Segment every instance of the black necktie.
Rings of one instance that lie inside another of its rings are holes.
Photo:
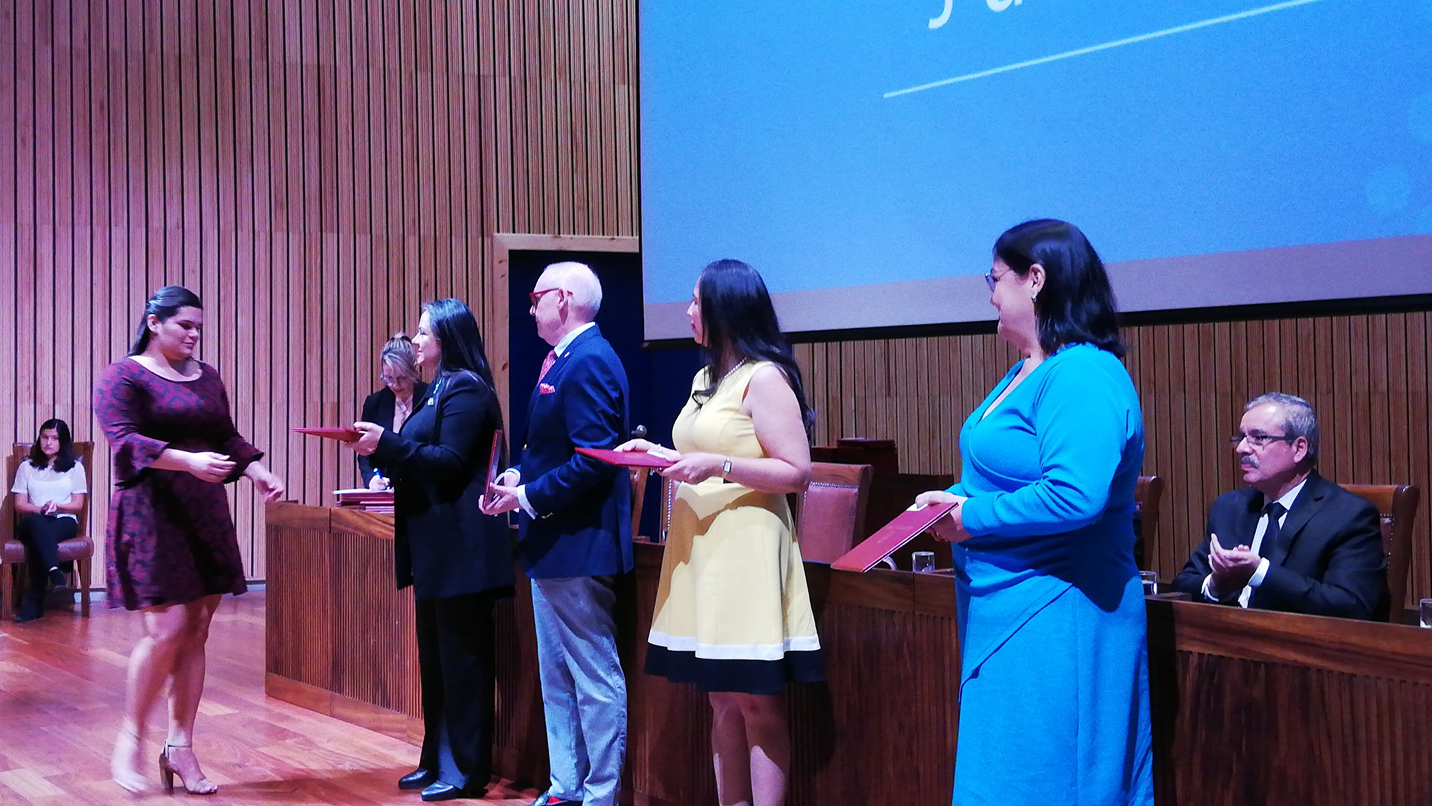
[[[1286,510],[1281,503],[1275,501],[1268,504],[1264,509],[1264,513],[1267,517],[1267,524],[1258,551],[1259,556],[1266,558],[1270,556],[1279,538],[1281,526],[1280,521]]]

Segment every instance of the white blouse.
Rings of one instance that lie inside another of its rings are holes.
[[[82,465],[77,461],[68,471],[59,472],[50,467],[38,469],[27,459],[21,463],[10,492],[26,494],[33,505],[41,506],[52,501],[59,505],[68,504],[73,494],[84,494],[88,493],[86,475]],[[69,513],[57,513],[57,517],[63,517],[78,521],[76,515]]]

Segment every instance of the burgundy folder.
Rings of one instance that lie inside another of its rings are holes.
[[[609,464],[631,468],[647,468],[662,469],[672,466],[674,462],[643,451],[622,451],[577,447],[577,452]]]
[[[342,442],[355,442],[360,438],[360,434],[356,429],[343,427],[298,427],[292,429],[294,432],[338,440]]]
[[[907,509],[868,538],[831,564],[832,568],[849,571],[866,572],[929,528],[957,506],[957,502],[931,505],[920,509]]]
[[[491,496],[497,479],[503,471],[501,463],[504,434],[503,429],[497,429],[494,434],[489,458],[485,494]]]

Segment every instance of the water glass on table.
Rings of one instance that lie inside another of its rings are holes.
[[[1432,599],[1421,599],[1419,602],[1419,625],[1423,628],[1432,629]]]
[[[912,571],[919,573],[928,573],[934,571],[934,552],[930,551],[916,551],[911,553]]]
[[[1156,572],[1150,571],[1140,571],[1140,575],[1144,594],[1146,596],[1156,595],[1158,592],[1158,582]]]

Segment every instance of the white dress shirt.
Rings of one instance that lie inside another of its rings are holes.
[[[1261,585],[1270,566],[1269,560],[1264,556],[1247,583],[1240,592],[1237,598],[1238,607],[1247,608],[1254,590]],[[1306,478],[1276,501],[1285,509],[1279,520],[1280,531],[1294,503],[1306,483]],[[1269,518],[1265,511],[1257,522],[1253,539],[1250,545],[1252,552],[1258,553],[1268,525]],[[1212,592],[1212,574],[1205,578],[1202,588],[1202,593],[1205,598],[1212,601],[1228,601],[1214,596]]]
[[[558,359],[565,354],[576,337],[590,328],[595,327],[595,323],[589,322],[573,330],[564,336],[553,348],[553,352]],[[521,507],[531,518],[539,517],[529,502],[525,493],[525,485],[519,485],[516,494]],[[514,484],[520,483],[520,471],[517,471],[518,478],[513,481]]]

